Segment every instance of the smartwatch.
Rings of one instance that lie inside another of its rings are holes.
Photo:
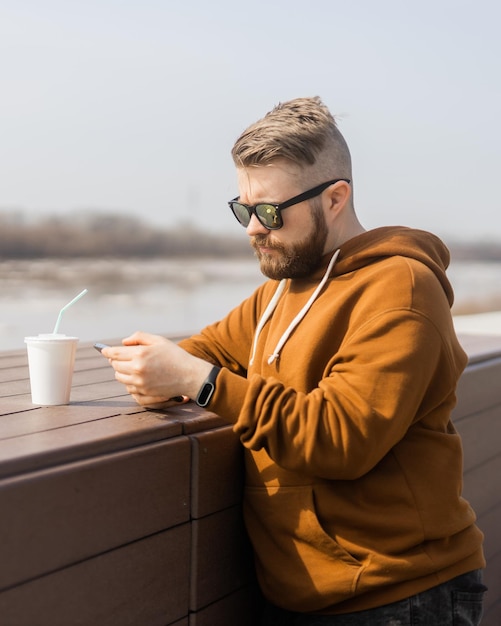
[[[196,400],[196,404],[201,407],[206,407],[210,401],[214,393],[215,389],[215,385],[216,379],[219,373],[221,368],[217,366],[214,366],[199,390]]]

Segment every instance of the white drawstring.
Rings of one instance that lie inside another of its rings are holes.
[[[286,285],[287,280],[283,278],[280,282],[273,296],[263,314],[259,322],[255,332],[251,357],[249,363],[251,365],[253,364],[259,336],[264,325],[271,315],[276,307],[279,299]]]
[[[268,364],[272,364],[279,356],[281,350],[295,328],[301,321],[307,313],[323,288],[329,277],[331,271],[339,254],[339,248],[333,255],[321,281],[307,302],[289,325],[281,337],[273,352],[268,359]],[[285,287],[286,280],[284,278],[280,283],[272,299],[268,305],[261,318],[256,329],[253,345],[252,355],[250,361],[250,365],[252,365],[257,347],[258,339],[264,325],[272,314]]]

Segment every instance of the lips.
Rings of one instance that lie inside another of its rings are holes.
[[[264,246],[256,246],[256,247],[258,251],[264,254],[269,254],[273,252],[273,251],[277,249],[275,248]]]

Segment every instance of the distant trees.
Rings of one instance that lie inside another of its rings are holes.
[[[5,213],[0,212],[0,259],[34,259],[38,258],[105,257],[149,258],[156,257],[252,257],[252,252],[242,228],[241,235],[218,234],[197,228],[189,222],[167,229],[158,228],[142,222],[140,218],[123,215],[83,212],[62,216],[50,216],[34,221],[27,220],[21,213]],[[501,241],[484,242],[447,242],[454,260],[467,260],[501,261]]]
[[[474,241],[472,242],[453,242],[449,244],[449,247],[453,260],[458,261],[474,261],[501,262],[501,242],[489,241]]]
[[[0,213],[0,259],[66,258],[73,257],[154,257],[210,256],[214,257],[229,256],[247,257],[253,255],[245,237],[215,234],[198,229],[189,224],[170,229],[162,229],[147,225],[137,218],[113,214],[81,213],[69,216],[51,216],[35,221],[27,221],[17,214]]]

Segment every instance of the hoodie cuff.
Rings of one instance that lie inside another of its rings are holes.
[[[233,373],[223,367],[218,374],[214,392],[207,408],[226,420],[233,424],[237,422],[249,385],[249,381],[241,376]]]

